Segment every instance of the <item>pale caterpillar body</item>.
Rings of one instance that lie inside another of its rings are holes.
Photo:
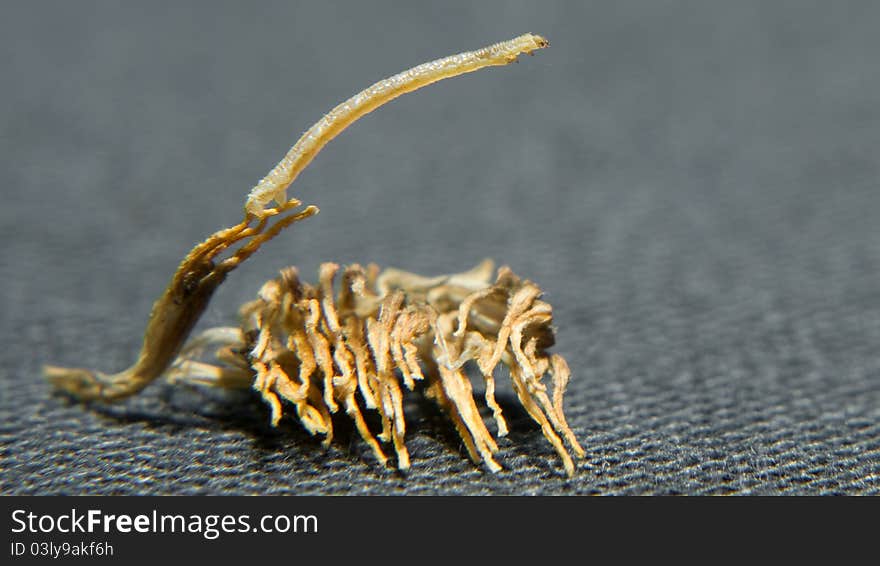
[[[521,53],[527,53],[548,46],[547,40],[537,35],[525,34],[514,39],[494,44],[478,50],[466,52],[424,63],[380,81],[342,102],[306,131],[282,159],[249,193],[246,205],[247,212],[256,216],[273,200],[282,203],[286,201],[286,189],[324,147],[329,142],[355,121],[397,97],[443,79],[478,70],[488,66],[505,65],[515,60]]]
[[[275,167],[249,192],[243,222],[219,231],[195,247],[180,264],[166,290],[153,306],[139,357],[132,367],[113,375],[82,369],[45,366],[46,377],[58,388],[79,399],[111,401],[131,396],[162,375],[174,382],[256,390],[271,408],[271,423],[276,426],[289,407],[309,433],[323,435],[327,444],[333,439],[333,415],[344,410],[379,462],[389,461],[381,443],[392,444],[397,468],[405,471],[412,463],[405,443],[404,392],[422,381],[424,393],[446,411],[472,460],[495,472],[502,468],[493,455],[499,450],[496,438],[507,434],[508,426],[496,397],[494,370],[500,364],[507,367],[518,400],[560,456],[569,477],[575,468],[569,449],[582,458],[585,454],[563,415],[563,394],[571,372],[562,356],[547,352],[554,341],[551,306],[542,300],[540,287],[502,267],[493,277],[493,263],[487,260],[468,272],[428,278],[403,271],[354,265],[341,270],[335,263],[322,264],[317,286],[301,282],[295,268],[287,268],[261,288],[257,299],[240,308],[241,326],[210,329],[185,342],[217,287],[229,273],[290,224],[318,213],[313,205],[296,211],[301,202],[286,197],[286,189],[326,144],[357,119],[401,95],[440,80],[494,65],[504,65],[549,44],[543,37],[527,33],[509,41],[425,63],[381,81],[341,103],[306,132]],[[468,368],[479,371],[485,383],[484,400],[495,422],[495,437],[484,422],[474,398]],[[381,430],[374,434],[364,417],[364,411],[376,411],[381,419]],[[214,360],[201,359],[208,349],[215,353]],[[542,380],[549,375],[552,391]],[[236,243],[240,247],[222,257]]]

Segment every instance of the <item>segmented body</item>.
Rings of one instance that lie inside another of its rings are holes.
[[[287,268],[261,288],[257,299],[241,307],[242,327],[239,333],[213,330],[193,341],[173,368],[174,377],[217,385],[253,386],[271,407],[271,423],[276,426],[288,405],[309,433],[323,435],[329,444],[334,433],[331,415],[342,408],[353,421],[360,435],[381,462],[388,460],[380,442],[392,443],[400,470],[411,466],[405,442],[404,388],[412,390],[418,381],[425,382],[424,392],[438,403],[453,422],[472,459],[497,472],[500,468],[493,455],[499,448],[479,412],[466,366],[472,362],[485,381],[485,402],[492,412],[498,437],[507,434],[507,425],[495,395],[495,366],[506,365],[518,399],[559,454],[569,476],[575,468],[565,443],[578,455],[584,455],[563,414],[563,394],[570,372],[562,356],[546,352],[554,340],[551,305],[539,299],[541,291],[534,283],[519,278],[504,266],[492,281],[492,264],[486,261],[467,273],[428,278],[390,268],[379,274],[376,267],[349,266],[343,270],[338,292],[334,281],[341,267],[328,262],[321,266],[318,286],[302,283],[295,268]],[[211,365],[195,360],[207,343],[221,343],[221,365]],[[376,410],[381,417],[381,431],[375,436],[364,419],[364,410]],[[549,395],[542,377],[550,375],[553,387]]]
[[[543,37],[528,33],[506,41],[496,43],[477,50],[464,52],[421,64],[380,81],[352,96],[334,108],[305,132],[271,171],[263,177],[249,193],[246,205],[247,213],[258,217],[266,206],[274,199],[280,204],[286,201],[286,189],[328,143],[355,121],[397,97],[443,79],[478,70],[489,66],[504,65],[516,60],[518,55],[546,47],[549,43]]]

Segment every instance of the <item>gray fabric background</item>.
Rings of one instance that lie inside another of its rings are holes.
[[[2,334],[0,342],[0,492],[19,494],[877,494],[880,490],[880,76],[880,4],[873,2],[553,2],[306,3],[288,2],[6,2],[0,20],[0,138]],[[489,256],[540,283],[555,309],[558,347],[575,372],[565,401],[570,422],[588,452],[574,479],[566,479],[547,442],[502,387],[514,431],[500,446],[504,471],[494,476],[473,466],[444,417],[414,394],[408,398],[409,444],[415,466],[407,476],[380,469],[350,430],[327,450],[291,419],[274,431],[259,399],[154,386],[124,404],[90,410],[51,395],[39,372],[43,362],[118,371],[134,360],[149,308],[192,243],[238,219],[245,194],[309,125],[338,102],[372,82],[426,60],[528,32],[545,34],[553,46],[519,64],[454,79],[401,99],[358,123],[324,151],[291,191],[323,212],[289,230],[231,276],[212,302],[202,326],[235,323],[235,308],[285,265],[295,264],[312,279],[320,261],[374,262],[428,274],[459,271]]]

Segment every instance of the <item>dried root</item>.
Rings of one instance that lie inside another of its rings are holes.
[[[183,344],[217,288],[229,273],[290,224],[316,214],[314,205],[295,211],[302,203],[285,195],[289,185],[325,145],[357,119],[401,95],[437,81],[490,66],[504,65],[549,44],[543,37],[526,34],[508,41],[426,63],[380,81],[339,105],[306,132],[277,165],[248,194],[243,222],[219,231],[195,247],[180,264],[163,295],[153,305],[139,358],[131,368],[112,375],[75,368],[44,367],[47,378],[58,388],[81,400],[113,401],[134,395],[163,374],[173,381],[232,388],[255,388],[271,408],[271,424],[276,425],[289,405],[305,428],[331,442],[333,434],[332,414],[344,409],[381,463],[387,461],[381,442],[393,444],[398,469],[408,468],[402,386],[411,390],[419,380],[425,383],[425,392],[448,413],[473,460],[495,471],[501,468],[492,455],[499,449],[478,410],[464,366],[475,365],[485,379],[485,401],[494,418],[498,437],[509,430],[495,395],[494,370],[499,363],[507,366],[518,398],[562,459],[569,476],[575,468],[566,444],[580,457],[584,454],[563,415],[562,396],[571,371],[560,356],[545,351],[553,342],[551,307],[540,299],[541,289],[502,267],[493,283],[491,261],[462,274],[428,278],[396,270],[351,266],[343,270],[338,292],[334,283],[340,266],[328,263],[322,266],[317,287],[301,282],[294,267],[282,271],[280,278],[264,284],[258,299],[241,307],[242,328],[214,328]],[[374,436],[364,418],[364,410],[376,410],[382,419],[381,432]],[[210,363],[200,359],[210,347],[217,357]],[[549,373],[554,387],[550,396],[542,379]]]
[[[498,436],[507,435],[508,427],[495,397],[494,371],[499,362],[508,367],[518,398],[562,459],[569,476],[575,468],[565,443],[580,457],[584,453],[567,423],[562,410],[562,396],[569,377],[569,368],[561,357],[545,350],[554,343],[551,306],[540,299],[541,289],[502,267],[492,283],[492,262],[487,260],[467,273],[429,278],[391,269],[374,276],[376,269],[353,265],[343,269],[339,291],[334,291],[339,265],[323,263],[317,287],[301,282],[296,269],[290,266],[262,287],[257,299],[241,307],[242,330],[214,329],[192,341],[172,368],[175,379],[228,387],[247,386],[247,367],[254,371],[252,385],[271,408],[273,426],[278,423],[288,404],[309,433],[323,435],[329,444],[333,434],[332,414],[343,408],[380,462],[388,461],[379,441],[392,443],[400,470],[409,468],[410,460],[404,440],[403,387],[412,390],[417,382],[424,381],[426,393],[444,409],[457,429],[473,461],[496,471],[502,469],[492,455],[499,449],[479,412],[465,365],[473,363],[485,379],[485,401],[493,415]],[[381,417],[382,431],[375,437],[364,421],[363,410],[376,410]],[[208,341],[220,346],[215,364],[198,361]],[[553,378],[552,400],[541,378],[547,373]]]

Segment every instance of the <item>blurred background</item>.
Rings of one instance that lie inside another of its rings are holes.
[[[3,341],[0,356],[0,487],[3,493],[173,494],[256,493],[418,494],[879,493],[880,489],[880,155],[879,4],[871,2],[214,2],[36,2],[5,2],[0,23],[0,209]],[[234,324],[236,308],[282,267],[293,264],[312,280],[321,261],[376,263],[431,275],[462,270],[489,256],[540,284],[554,308],[558,350],[574,369],[565,410],[588,455],[574,479],[566,479],[549,445],[508,395],[514,431],[500,446],[504,471],[495,476],[473,466],[445,418],[412,395],[408,436],[414,467],[407,477],[380,469],[354,434],[325,449],[292,419],[273,431],[260,401],[155,385],[130,402],[92,411],[51,395],[39,372],[44,362],[117,371],[135,359],[149,310],[183,256],[196,241],[239,220],[245,195],[307,128],[337,103],[379,79],[425,61],[530,32],[546,35],[552,47],[509,66],[459,77],[403,97],[357,123],[323,151],[289,192],[322,212],[294,226],[228,278],[203,318],[203,326]]]

